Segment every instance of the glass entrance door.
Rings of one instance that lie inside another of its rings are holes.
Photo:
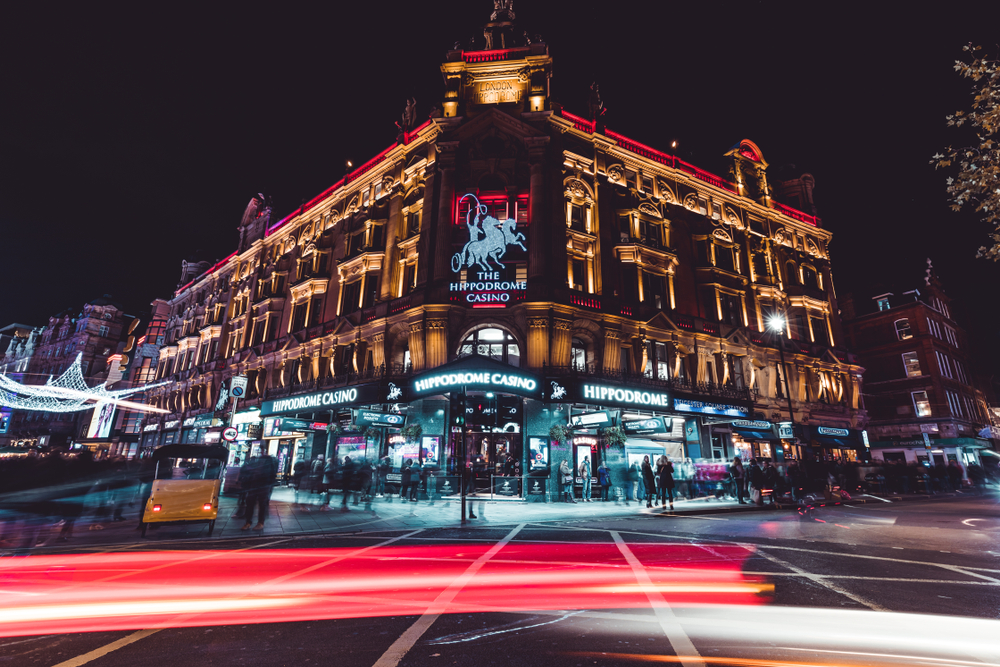
[[[517,477],[521,476],[522,440],[521,434],[503,433],[482,433],[470,433],[466,435],[467,455],[473,471],[476,492],[489,493],[493,479],[499,477]]]

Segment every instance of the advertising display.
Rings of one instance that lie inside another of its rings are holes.
[[[604,428],[612,425],[612,419],[609,411],[598,411],[596,412],[586,413],[571,415],[569,423],[572,428]]]
[[[668,432],[664,417],[651,417],[638,420],[623,420],[621,424],[623,429],[627,435],[661,434]]]
[[[421,451],[422,462],[425,464],[437,465],[439,460],[439,456],[441,436],[422,436]]]
[[[365,458],[367,444],[365,436],[340,436],[337,442],[337,461],[338,465],[344,465],[345,457],[349,457],[354,464]]]
[[[353,419],[353,423],[358,426],[375,426],[402,427],[405,421],[405,416],[399,414],[387,413],[357,409],[352,411]]]
[[[115,408],[114,404],[109,402],[101,401],[95,405],[92,417],[87,434],[86,438],[108,438],[112,427]]]
[[[389,446],[389,456],[391,460],[393,468],[401,468],[406,460],[416,461],[419,457],[419,444],[410,442],[403,442]]]
[[[410,383],[411,399],[425,396],[453,392],[490,391],[498,393],[515,394],[537,399],[542,397],[542,388],[540,379],[530,373],[489,358],[474,355],[461,358],[431,371],[415,376]]]
[[[816,432],[820,435],[836,437],[847,437],[851,434],[848,429],[819,426]]]
[[[648,410],[669,410],[671,405],[671,396],[669,392],[659,389],[641,389],[587,381],[564,381],[560,379],[546,381],[546,402],[564,402],[585,403],[595,405],[620,406]]]
[[[530,470],[534,470],[545,469],[549,464],[549,439],[546,437],[529,437],[529,454],[530,460],[529,464]]]
[[[461,197],[458,202],[458,216],[466,229],[457,232],[457,243],[464,243],[460,251],[456,252],[451,259],[451,270],[459,279],[449,283],[449,292],[464,305],[475,307],[503,308],[522,298],[527,287],[527,281],[518,275],[518,265],[526,263],[526,235],[517,230],[517,219],[508,217],[502,221],[490,213],[500,216],[507,214],[507,201],[494,203],[492,211],[490,205],[480,202],[476,195],[470,193]]]
[[[686,399],[674,398],[674,409],[678,412],[683,412],[712,415],[723,415],[737,417],[748,417],[750,412],[749,407]]]

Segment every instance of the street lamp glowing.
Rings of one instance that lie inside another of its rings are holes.
[[[776,332],[783,332],[785,329],[785,321],[784,317],[778,314],[774,314],[769,316],[767,324],[769,329]]]

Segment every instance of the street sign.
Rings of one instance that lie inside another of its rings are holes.
[[[570,424],[571,428],[594,428],[611,426],[612,422],[611,416],[608,411],[597,411],[595,412],[579,414],[570,416]]]
[[[230,395],[236,398],[239,398],[245,395],[246,390],[248,383],[248,377],[243,375],[232,376],[230,383]]]
[[[237,429],[234,427],[227,427],[222,433],[222,438],[228,442],[232,442],[236,440],[238,433]]]
[[[623,429],[627,435],[657,434],[668,433],[665,422],[663,417],[651,417],[649,418],[634,420],[622,420],[621,424]]]
[[[353,411],[353,424],[360,426],[379,426],[402,427],[405,421],[404,415],[357,409]]]

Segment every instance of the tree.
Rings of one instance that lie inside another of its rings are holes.
[[[954,68],[961,76],[972,79],[974,100],[970,112],[959,111],[947,117],[947,125],[957,127],[970,126],[977,136],[974,145],[956,148],[949,146],[944,152],[934,155],[931,162],[937,168],[958,167],[959,174],[946,180],[950,206],[955,212],[970,207],[982,215],[982,220],[994,227],[989,235],[992,245],[979,248],[978,257],[1000,261],[1000,144],[995,136],[1000,128],[1000,61],[985,59],[980,53],[982,47],[974,47],[970,44],[962,48],[972,56],[972,62],[956,61]]]

